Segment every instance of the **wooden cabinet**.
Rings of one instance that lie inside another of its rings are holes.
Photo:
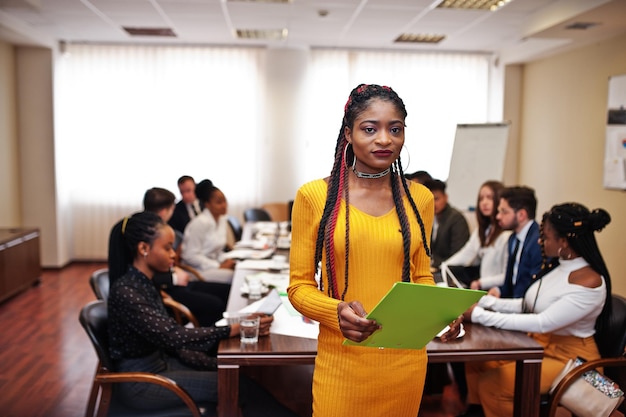
[[[0,302],[1,302],[39,282],[41,275],[40,252],[40,236],[39,229],[33,228],[14,228],[10,229],[0,229]]]

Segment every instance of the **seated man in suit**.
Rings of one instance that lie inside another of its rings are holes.
[[[508,243],[509,255],[503,285],[490,289],[489,294],[505,298],[521,298],[532,281],[534,276],[540,271],[542,260],[541,248],[538,242],[539,234],[539,226],[535,220],[537,201],[533,189],[521,186],[508,187],[501,191],[498,207],[498,213],[496,217],[501,227],[505,230],[513,231]]]
[[[459,211],[448,204],[448,197],[446,193],[446,184],[440,180],[434,179],[425,182],[424,184],[433,194],[434,198],[435,220],[433,227],[431,242],[431,248],[432,258],[431,263],[433,267],[439,268],[442,261],[447,259],[461,249],[468,240],[470,235],[468,223],[464,215]]]
[[[201,326],[211,326],[217,321],[221,319],[227,303],[231,285],[222,283],[209,283],[197,281],[190,281],[189,273],[178,267],[174,267],[171,272],[156,274],[153,278],[153,282],[157,288],[166,292],[175,300],[188,307],[198,320]],[[112,229],[110,235],[108,260],[109,278],[111,283],[125,274],[132,261],[124,258],[124,251],[120,241],[124,226],[124,220],[120,220]],[[172,215],[174,208],[175,197],[173,193],[166,189],[154,187],[145,192],[143,202],[144,210],[153,212],[167,222]],[[182,236],[177,233],[175,245],[182,244]]]
[[[176,205],[173,213],[168,223],[173,229],[181,234],[184,234],[184,230],[189,221],[199,214],[201,210],[195,193],[196,183],[192,176],[184,175],[177,180],[178,187],[182,198]]]

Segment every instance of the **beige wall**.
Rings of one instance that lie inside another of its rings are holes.
[[[13,46],[6,43],[0,42],[0,227],[16,227],[21,225],[20,200],[19,186],[17,181],[19,164],[17,126],[15,54]]]
[[[31,47],[18,47],[0,42],[0,227],[39,227],[41,234],[41,265],[53,267],[62,266],[69,261],[58,225],[54,156],[53,91],[53,58],[51,49]]]
[[[607,41],[527,64],[523,68],[521,95],[522,114],[519,154],[519,183],[534,187],[539,201],[538,216],[555,204],[571,201],[580,202],[591,209],[600,207],[605,209],[612,215],[612,221],[605,230],[597,235],[599,244],[612,277],[614,292],[626,296],[626,194],[621,191],[603,189],[603,165],[609,76],[626,73],[626,36],[621,36]]]

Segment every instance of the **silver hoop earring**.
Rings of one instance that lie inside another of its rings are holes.
[[[354,159],[350,167],[348,163],[347,162],[347,156],[348,146],[352,147],[352,144],[348,142],[344,148],[343,157],[344,161],[344,165],[346,168],[350,168],[354,169],[356,162],[356,157],[353,152]]]
[[[410,162],[411,160],[409,151],[405,144],[403,144],[400,154],[404,148],[405,151],[406,149],[406,153],[408,162],[406,164],[403,164],[402,168],[403,172],[407,173],[409,166],[410,168]],[[400,155],[399,153],[398,159],[400,159]]]
[[[562,247],[559,247],[557,253],[557,257],[561,258],[559,257],[561,257]]]

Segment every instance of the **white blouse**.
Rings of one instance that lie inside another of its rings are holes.
[[[530,286],[524,298],[512,299],[505,299],[489,296],[483,296],[472,312],[471,320],[482,325],[518,331],[540,333],[552,333],[556,335],[569,335],[583,338],[595,335],[595,322],[602,310],[606,297],[606,286],[603,277],[601,286],[594,288],[590,288],[568,282],[570,273],[589,265],[583,258],[579,257],[571,260],[560,260],[560,265]],[[524,307],[530,313],[524,313]]]
[[[508,256],[507,243],[512,231],[504,231],[498,236],[493,244],[486,246],[481,246],[480,240],[478,236],[478,229],[474,229],[467,243],[456,253],[442,263],[447,266],[453,265],[470,266],[480,265],[480,276],[479,281],[482,289],[488,289],[503,284]]]
[[[200,214],[191,220],[185,228],[181,257],[184,263],[199,270],[218,269],[222,261],[221,256],[227,241],[227,216],[220,216],[219,220],[216,222],[209,210],[205,208]]]

